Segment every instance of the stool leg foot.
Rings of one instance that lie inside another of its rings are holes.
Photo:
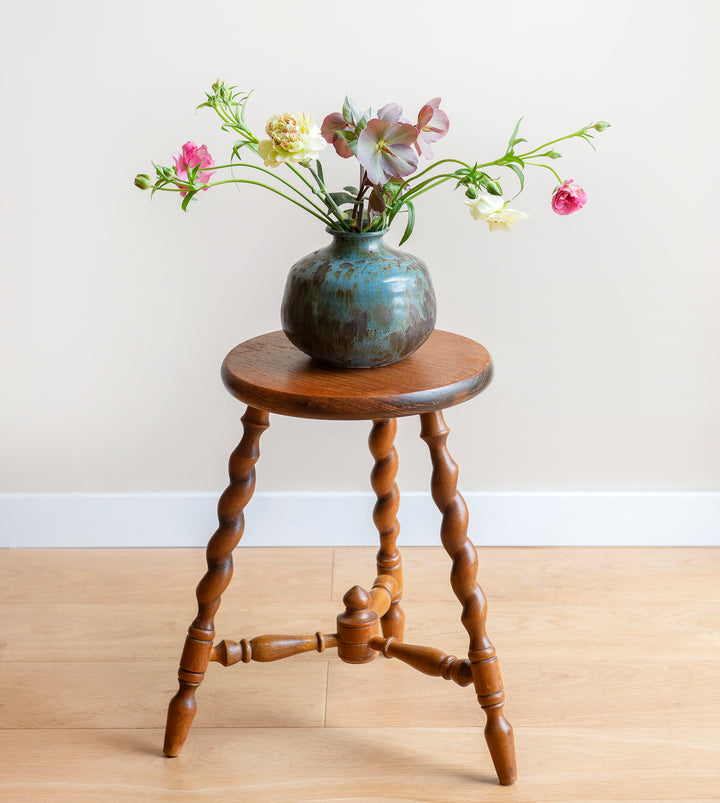
[[[198,613],[189,628],[179,667],[179,690],[169,704],[165,737],[164,753],[169,756],[179,756],[192,723],[196,709],[195,692],[204,678],[215,636],[214,619],[223,593],[231,580],[233,569],[232,553],[242,537],[244,526],[243,510],[253,495],[255,484],[255,464],[258,460],[260,436],[269,425],[268,413],[249,407],[242,419],[244,430],[243,438],[230,457],[229,466],[230,484],[221,496],[218,505],[219,527],[209,542],[206,553],[208,570],[197,587]]]
[[[163,751],[166,756],[173,757],[180,755],[196,712],[197,706],[195,695],[198,684],[191,684],[181,680],[178,691],[169,704]]]
[[[486,633],[487,602],[484,593],[477,583],[477,553],[473,544],[467,536],[468,520],[467,506],[457,488],[458,468],[447,450],[446,442],[449,430],[440,411],[421,414],[421,437],[429,447],[433,469],[431,488],[433,498],[442,515],[441,539],[445,549],[452,560],[451,583],[454,592],[463,606],[461,620],[468,634],[470,642],[468,655],[476,693],[487,718],[485,737],[501,785],[511,785],[517,778],[513,731],[503,712],[504,692],[495,650]]]
[[[395,481],[398,468],[398,458],[394,443],[397,426],[397,419],[380,419],[374,421],[369,440],[369,448],[376,462],[371,474],[371,483],[377,497],[373,518],[380,536],[380,548],[377,554],[377,573],[394,576],[398,584],[398,590],[387,613],[381,619],[382,632],[385,637],[394,637],[402,642],[404,635],[405,614],[399,604],[402,594],[402,561],[396,543],[400,528],[397,518],[400,497],[398,487]]]

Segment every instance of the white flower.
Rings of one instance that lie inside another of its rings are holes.
[[[320,151],[325,148],[327,144],[323,138],[320,129],[315,125],[312,117],[305,113],[294,115],[286,114],[272,116],[266,126],[266,132],[270,138],[262,141],[258,144],[258,153],[264,161],[265,166],[274,168],[283,163],[303,163],[317,158]]]
[[[499,230],[510,231],[515,223],[519,220],[528,218],[527,214],[507,207],[507,203],[501,197],[482,195],[475,199],[465,201],[473,218],[477,220],[485,220],[488,224],[491,231]]]

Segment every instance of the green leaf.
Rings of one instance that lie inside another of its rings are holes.
[[[514,163],[524,168],[525,164],[522,158],[514,155],[507,155],[498,160],[498,164],[502,166],[509,166]]]
[[[356,202],[356,196],[351,195],[346,192],[334,192],[328,194],[334,203],[339,206],[345,204],[350,204],[354,205]]]
[[[359,107],[357,105],[349,96],[345,96],[342,109],[342,116],[346,123],[350,125],[355,125],[357,121],[361,118],[362,114]]]
[[[192,197],[196,194],[197,190],[188,192],[183,200],[182,205],[182,210],[187,212],[187,207]]]
[[[347,192],[351,194],[355,197],[357,197],[359,191],[357,187],[351,186],[345,186],[343,189]]]
[[[516,137],[521,123],[524,118],[522,116],[516,124],[508,143],[507,147],[506,152],[511,153],[515,143],[519,141],[527,141],[523,139],[517,141]]]
[[[372,108],[368,108],[362,115],[359,119],[356,125],[354,133],[357,136],[366,128],[368,121],[372,118],[374,113]]]
[[[411,201],[404,201],[408,211],[408,221],[403,236],[399,243],[400,246],[409,239],[413,231],[415,223],[415,208]]]
[[[318,160],[316,160],[316,171],[321,183],[324,185],[324,174],[321,162]]]
[[[240,150],[244,147],[251,147],[252,143],[246,140],[237,140],[233,146],[232,152],[232,156],[237,157],[238,161],[242,161]]]
[[[516,164],[510,163],[506,165],[515,173],[518,178],[520,185],[520,192],[522,192],[524,188],[524,174],[522,168]]]

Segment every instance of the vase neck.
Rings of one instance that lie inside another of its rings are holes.
[[[372,253],[385,248],[385,244],[382,239],[387,232],[387,230],[360,233],[354,232],[346,232],[328,229],[326,230],[333,236],[333,248],[338,250],[356,253]]]

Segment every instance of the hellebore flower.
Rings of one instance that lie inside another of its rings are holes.
[[[321,128],[321,133],[326,142],[333,145],[338,155],[344,158],[349,158],[355,154],[347,141],[338,132],[354,132],[356,125],[346,122],[341,113],[336,112],[327,115],[323,121]]]
[[[529,217],[526,213],[508,208],[507,203],[501,198],[481,194],[478,198],[468,200],[464,203],[468,206],[472,217],[476,220],[485,220],[488,224],[491,231],[501,230],[510,231],[517,221]]]
[[[430,143],[437,141],[447,134],[449,127],[449,120],[447,114],[438,107],[442,99],[438,97],[430,100],[423,106],[418,115],[418,137],[415,143],[415,148],[418,154],[429,160],[433,158],[433,151]]]
[[[402,123],[410,124],[410,121],[403,117],[402,116],[402,107],[398,104],[390,102],[381,107],[377,113],[377,118],[386,122],[393,123],[401,122]]]
[[[375,118],[370,121],[358,137],[357,146],[357,159],[367,172],[368,180],[374,185],[384,185],[389,179],[407,176],[417,169],[417,157],[412,148],[418,133],[416,128],[409,124]]]
[[[274,168],[283,163],[303,163],[317,158],[319,153],[325,146],[320,130],[314,123],[313,118],[305,112],[295,115],[287,114],[277,115],[270,118],[266,126],[266,133],[270,138],[262,141],[258,144],[258,153],[264,161],[265,166]]]
[[[554,190],[551,202],[552,208],[554,212],[560,215],[566,215],[571,214],[581,209],[587,201],[587,196],[584,190],[580,186],[572,184],[573,178],[566,181]]]
[[[197,167],[203,168],[196,175],[195,180],[202,183],[208,183],[215,171],[208,171],[204,169],[215,165],[213,158],[209,153],[205,145],[198,147],[193,141],[188,141],[182,147],[182,152],[171,154],[175,164],[175,169],[177,176],[185,181],[188,181],[188,172]],[[184,190],[180,194],[183,198],[187,194]],[[208,187],[202,189],[206,191]]]

